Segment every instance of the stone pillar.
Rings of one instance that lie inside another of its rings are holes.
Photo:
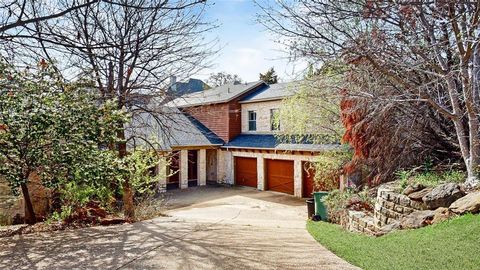
[[[188,150],[180,150],[180,168],[179,187],[182,189],[188,188]]]
[[[198,185],[201,186],[207,185],[206,184],[207,172],[206,167],[207,163],[206,158],[206,149],[200,149],[198,153],[198,162],[197,160],[198,168]]]
[[[265,190],[265,179],[264,164],[264,160],[263,156],[259,156],[258,158],[257,156],[257,189],[262,191]]]
[[[294,162],[294,196],[297,197],[302,197],[303,179],[302,175],[303,175],[302,161],[297,159],[295,159]]]
[[[167,176],[168,157],[162,156],[159,161],[159,162],[156,167],[156,171],[158,179],[158,189],[161,193],[162,192],[166,191],[167,183],[168,174]]]
[[[231,151],[226,151],[222,154],[224,155],[226,172],[225,173],[225,179],[227,184],[229,184],[233,185],[234,183],[234,159]]]
[[[219,149],[217,151],[217,183],[225,183],[226,175],[225,170],[225,166],[224,151],[223,151]]]

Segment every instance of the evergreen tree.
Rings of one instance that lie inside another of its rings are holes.
[[[270,84],[276,84],[278,81],[278,76],[276,73],[276,72],[273,67],[263,74],[261,72],[259,75],[259,79],[264,81],[265,83]]]

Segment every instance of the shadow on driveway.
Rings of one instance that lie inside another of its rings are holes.
[[[304,222],[297,212],[303,205],[300,200],[284,195],[235,188],[231,189],[223,188],[200,188],[184,192],[171,193],[171,209],[172,217],[165,217],[129,224],[107,227],[96,227],[74,230],[12,237],[0,239],[0,269],[186,269],[358,269],[348,264],[320,245],[306,232]],[[280,219],[295,219],[303,225],[299,227],[280,226]],[[209,214],[210,219],[202,220],[197,217],[202,210]],[[230,209],[238,210],[240,214],[230,218]],[[265,210],[276,212],[270,216],[266,216]]]

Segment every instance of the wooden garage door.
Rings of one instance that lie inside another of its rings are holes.
[[[235,177],[236,185],[248,186],[257,188],[257,159],[253,158],[235,157]]]
[[[286,160],[270,160],[266,159],[266,171],[267,189],[270,190],[294,195],[294,162]]]

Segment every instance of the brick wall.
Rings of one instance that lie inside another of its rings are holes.
[[[193,107],[182,109],[199,121],[213,132],[219,137],[228,142],[230,138],[229,133],[229,103],[222,103],[220,104],[216,104]]]
[[[229,129],[228,140],[230,140],[234,138],[240,134],[242,132],[241,127],[242,118],[241,111],[241,105],[237,102],[232,102],[230,103],[229,104]]]

